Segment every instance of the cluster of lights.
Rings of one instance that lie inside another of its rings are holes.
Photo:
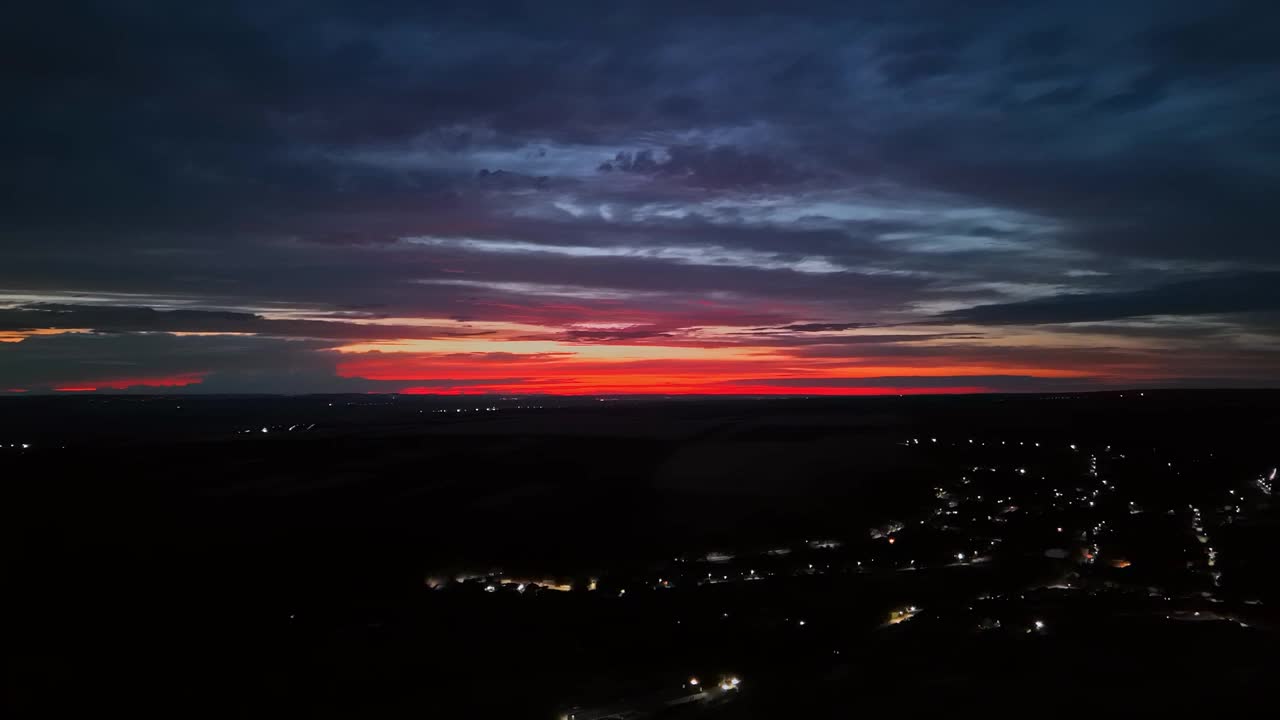
[[[921,608],[911,605],[904,608],[897,609],[892,611],[889,616],[888,625],[894,625],[911,619],[921,611]]]
[[[1268,476],[1258,479],[1256,483],[1259,489],[1264,493],[1268,495],[1272,495],[1273,484],[1277,475],[1277,469],[1274,467]]]
[[[313,423],[307,424],[305,427],[300,423],[286,427],[282,426],[264,426],[259,429],[246,429],[238,431],[239,434],[255,434],[253,433],[266,434],[272,432],[273,430],[281,432],[295,432],[293,431],[303,432],[311,430],[317,426]]]
[[[741,684],[741,680],[736,676],[723,676],[717,685],[721,691],[725,691],[738,690]],[[691,688],[696,689],[703,693],[701,681],[695,676],[689,678],[682,687],[687,689]]]
[[[1096,489],[1088,490],[1081,487],[1069,488],[1071,499],[1066,498],[1067,493],[1055,488],[1052,492],[1052,505],[1056,507],[1067,506],[1082,506],[1086,503],[1091,508],[1097,507],[1095,499],[1100,499],[1101,490],[1116,490],[1114,483],[1099,477],[1099,457],[1091,454],[1086,469],[1087,476],[1097,483]],[[1083,562],[1092,563],[1101,553],[1095,540],[1106,531],[1106,520],[1100,520],[1091,526],[1086,524],[1072,528],[1053,526],[1056,533],[1077,538],[1088,545],[1082,549]],[[933,493],[943,507],[957,508],[960,502],[975,500],[980,503],[984,501],[983,496],[977,495],[959,500],[946,487],[935,487]],[[981,540],[971,545],[977,552],[953,551],[954,559],[961,563],[981,561],[982,548],[986,543]],[[893,533],[903,527],[900,522],[890,527],[875,528],[870,531],[872,538],[883,538],[890,545],[897,543]],[[1201,542],[1208,544],[1208,538],[1205,532],[1200,509],[1193,506],[1188,506],[1193,513],[1192,526]],[[909,619],[919,612],[919,608],[912,606],[890,612],[889,624],[895,624]],[[1263,492],[1269,494],[1278,471],[1273,469],[1270,473],[1257,476],[1255,484]],[[1218,582],[1218,573],[1211,570],[1219,564],[1217,550],[1206,545],[1208,564],[1216,586]],[[1047,633],[1047,623],[1041,619],[1036,619],[1023,626],[1027,633]],[[1232,504],[1225,507],[1226,511],[1241,512],[1241,506],[1233,503],[1242,502],[1245,491],[1230,490]],[[1002,497],[994,500],[1003,513],[1018,511],[1017,507],[1009,505],[1013,497]],[[735,678],[722,678],[717,685],[722,690],[736,689],[739,681]],[[1000,472],[1007,473],[1011,470],[1008,464],[1001,468],[973,466],[971,471],[987,470],[993,473]],[[747,579],[757,579],[761,577],[755,569],[736,572],[735,576]],[[958,510],[932,509],[932,517],[959,515]],[[938,438],[913,438],[904,443],[908,445],[939,442]],[[1131,514],[1138,514],[1144,511],[1135,501],[1127,501],[1125,506]],[[727,581],[730,576],[708,573],[706,582],[718,582],[722,579]],[[996,620],[982,622],[980,629],[999,628],[1000,622]],[[773,556],[781,556],[792,552],[786,548],[768,551],[764,553]],[[1000,441],[1001,445],[1011,445],[1015,442],[1024,447],[1031,445],[1039,448],[1041,443]],[[788,618],[784,622],[794,622],[796,627],[806,627],[807,623],[804,619]],[[1122,559],[1113,559],[1109,562],[1116,567],[1126,567],[1130,563]],[[1014,466],[1012,470],[1015,475],[1027,475],[1027,468]],[[824,543],[806,541],[812,547],[825,547]],[[686,686],[698,686],[699,681],[693,677]],[[1109,458],[1115,457],[1108,444],[1105,455]],[[915,569],[915,561],[911,560],[908,567],[904,566],[899,569]],[[1068,444],[1070,450],[1079,452],[1081,448],[1074,444]],[[961,479],[964,485],[970,485],[970,478],[966,476]],[[658,582],[659,587],[667,586],[666,581],[660,578]],[[814,564],[807,564],[808,572],[814,572]],[[1070,584],[1053,587],[1071,588]],[[993,548],[1000,539],[991,541]],[[857,565],[860,569],[864,563],[858,560]],[[975,439],[968,439],[970,445],[975,443]],[[987,515],[987,520],[991,521],[993,516]],[[927,520],[919,520],[920,524],[925,524]],[[955,441],[952,447],[963,441]],[[833,654],[839,654],[839,650],[833,650]],[[707,557],[706,561],[712,561],[712,557]],[[804,568],[797,573],[805,573]],[[772,575],[766,571],[762,575]],[[1038,497],[1043,497],[1038,490]],[[832,542],[831,547],[838,546]],[[682,562],[682,557],[676,560]],[[805,568],[805,564],[798,567]]]

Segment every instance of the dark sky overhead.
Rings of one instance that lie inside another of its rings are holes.
[[[22,3],[5,13],[0,201],[0,392],[120,392],[741,393],[836,394],[1280,385],[1280,2],[944,0],[780,2],[119,2]]]

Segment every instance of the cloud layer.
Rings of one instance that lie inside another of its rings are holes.
[[[289,2],[27,4],[5,21],[7,111],[0,121],[7,147],[0,197],[0,391],[155,388],[177,391],[687,392],[804,393],[1084,389],[1133,385],[1280,384],[1280,218],[1280,91],[1273,78],[1280,54],[1270,32],[1280,14],[1270,3],[932,1],[752,3],[351,3]]]

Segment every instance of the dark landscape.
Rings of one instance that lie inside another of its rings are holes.
[[[0,410],[7,587],[7,694],[25,711],[84,711],[104,705],[181,714],[328,711],[438,717],[846,717],[867,712],[1036,711],[1041,707],[1221,713],[1267,701],[1273,680],[1280,526],[1272,498],[1280,423],[1280,394],[1254,391],[1136,391],[1062,395],[776,399],[333,396],[279,397],[49,397],[6,399]]]

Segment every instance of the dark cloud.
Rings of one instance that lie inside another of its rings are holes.
[[[922,80],[948,74],[955,62],[955,57],[942,53],[925,52],[894,57],[883,62],[880,67],[882,73],[893,83],[901,85],[910,85]]]
[[[547,175],[532,176],[510,172],[500,169],[495,170],[481,169],[477,177],[484,185],[506,190],[520,190],[531,189],[538,190],[547,189],[550,185],[550,179]]]
[[[942,313],[936,321],[970,324],[1052,324],[1094,322],[1155,315],[1206,315],[1280,310],[1280,272],[1260,272],[1248,274],[1206,277],[1126,292],[1066,294],[1028,301],[984,305]]]
[[[838,357],[873,354],[883,351],[887,354],[900,354],[902,344],[928,344],[938,340],[981,340],[982,336],[969,333],[948,332],[942,333],[893,334],[885,333],[834,337],[830,336],[787,338],[775,341],[782,345],[798,346],[794,352],[798,355],[809,357],[817,357],[821,356]],[[915,351],[920,354],[934,354],[940,356],[944,354],[937,346]],[[949,346],[945,352],[952,352],[953,348]]]
[[[25,331],[40,329],[83,329],[106,333],[132,332],[245,333],[269,336],[353,340],[453,338],[488,335],[491,331],[469,330],[465,327],[428,327],[318,320],[293,320],[271,319],[252,313],[200,310],[157,310],[146,307],[74,305],[41,303],[0,310],[0,330]]]
[[[1190,72],[1236,72],[1247,66],[1272,66],[1280,61],[1280,54],[1269,21],[1274,21],[1276,9],[1271,3],[1245,0],[1206,6],[1207,15],[1161,24],[1144,34],[1153,53],[1169,64]]]
[[[186,382],[199,383],[203,379],[220,388],[268,386],[274,379],[280,388],[292,387],[299,378],[311,381],[319,377],[335,382],[334,357],[328,351],[332,344],[318,341],[225,336],[181,337],[165,334],[114,334],[74,333],[61,335],[32,337],[17,343],[0,343],[0,374],[6,386],[40,388],[64,386],[142,386],[172,378],[184,378]]]
[[[665,157],[657,159],[652,151],[620,152],[612,159],[601,164],[598,169],[602,172],[616,171],[673,178],[701,187],[726,188],[796,184],[811,176],[778,158],[745,152],[734,146],[707,147],[688,145],[666,147]]]
[[[1076,104],[1086,97],[1088,90],[1086,85],[1078,84],[1074,85],[1058,87],[1035,96],[1026,101],[1026,105],[1037,106],[1047,106],[1070,105]]]
[[[774,330],[782,332],[796,332],[800,333],[819,332],[829,332],[865,328],[873,325],[865,323],[793,323],[791,324],[770,328],[760,328],[760,330]]]
[[[1024,62],[1030,60],[1040,60],[1057,58],[1065,54],[1071,49],[1073,42],[1069,28],[1066,25],[1025,31],[1014,36],[1005,43],[1003,57],[1006,62]]]
[[[1146,108],[1164,99],[1167,95],[1168,79],[1162,72],[1149,72],[1131,81],[1124,91],[1104,98],[1093,104],[1096,110],[1112,112],[1127,112]]]
[[[623,330],[569,330],[562,334],[562,338],[571,342],[595,343],[628,342],[636,340],[673,337],[671,333],[650,329],[627,329]]]

